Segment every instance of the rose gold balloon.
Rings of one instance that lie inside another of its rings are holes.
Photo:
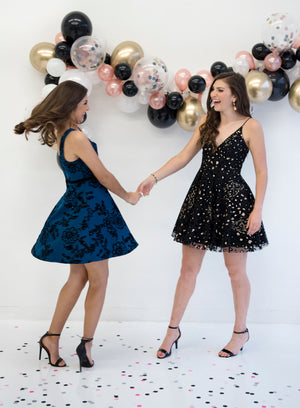
[[[184,91],[187,88],[189,79],[191,78],[191,74],[188,70],[183,68],[177,71],[174,78],[176,85],[180,91]]]
[[[278,54],[274,53],[269,53],[264,59],[264,65],[266,69],[273,72],[273,71],[277,71],[280,67],[282,62],[280,57]]]
[[[105,89],[108,95],[112,97],[116,97],[120,95],[122,92],[122,81],[118,79],[113,79],[109,81],[108,81],[106,85]]]
[[[60,32],[56,34],[55,39],[55,44],[56,44],[60,42],[65,41],[65,40],[61,32]]]
[[[195,75],[198,75],[202,77],[205,81],[206,83],[206,87],[209,88],[213,81],[213,78],[210,72],[206,70],[201,70]]]
[[[46,73],[47,73],[47,69],[46,68],[47,64],[50,59],[55,58],[55,45],[51,43],[46,42],[42,42],[37,44],[31,49],[30,54],[30,61],[34,68],[41,72]]]
[[[114,70],[112,66],[108,64],[102,64],[98,69],[98,74],[99,78],[103,81],[109,81],[113,79],[114,74]]]
[[[149,99],[149,105],[154,109],[158,110],[164,107],[166,100],[166,98],[162,91],[161,93],[160,91],[152,94],[151,95]]]
[[[246,59],[249,64],[249,68],[250,70],[255,69],[255,64],[254,60],[252,56],[249,52],[245,51],[240,51],[236,54],[235,59],[239,58],[243,58]]]
[[[300,33],[296,38],[296,39],[292,47],[295,49],[298,49],[296,48],[300,47]]]

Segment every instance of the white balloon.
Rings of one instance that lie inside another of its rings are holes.
[[[138,96],[137,95],[133,97],[128,97],[123,94],[121,94],[117,99],[117,104],[120,110],[125,113],[133,113],[137,111],[141,106],[138,100]]]
[[[244,58],[242,57],[236,58],[232,66],[234,72],[237,73],[241,74],[242,76],[246,76],[246,75],[249,71],[249,65],[248,61]]]
[[[66,65],[61,59],[57,58],[51,58],[48,62],[46,68],[48,73],[53,76],[56,77],[60,77],[66,70]]]
[[[86,77],[91,81],[93,85],[97,85],[101,83],[102,82],[98,75],[98,74],[97,70],[92,70],[94,71],[89,71],[85,72]]]
[[[85,73],[77,69],[71,69],[66,71],[65,71],[59,80],[59,84],[67,80],[70,80],[78,83],[85,87],[87,89],[87,93],[89,96],[92,90],[92,84],[91,80],[87,77]]]
[[[49,95],[49,93],[58,85],[52,84],[49,84],[45,85],[42,89],[42,97],[45,98]]]
[[[149,94],[146,92],[138,92],[138,100],[140,104],[144,104],[142,105],[148,104],[149,100]]]

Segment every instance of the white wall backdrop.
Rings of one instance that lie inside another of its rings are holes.
[[[1,114],[2,123],[0,160],[1,202],[0,222],[1,232],[0,319],[51,319],[58,292],[68,275],[68,266],[41,262],[31,256],[30,250],[47,216],[65,189],[64,178],[56,162],[56,151],[40,145],[34,136],[28,143],[24,137],[12,134],[14,125],[25,118],[40,99],[44,76],[32,67],[29,60],[29,53],[34,44],[44,41],[53,42],[64,16],[71,11],[80,10],[89,16],[93,25],[93,35],[107,39],[109,53],[122,41],[132,40],[140,43],[146,56],[156,56],[162,58],[173,75],[179,68],[188,68],[194,75],[201,69],[209,69],[212,63],[219,60],[231,65],[237,52],[241,50],[251,51],[253,45],[262,41],[262,30],[267,16],[276,11],[288,12],[297,17],[300,25],[300,3],[293,0],[282,1],[274,0],[245,2],[230,0],[226,1],[202,2],[195,0],[154,0],[145,3],[138,0],[106,2],[87,0],[56,0],[46,3],[35,0],[4,2],[1,21]],[[254,322],[300,323],[299,213],[300,135],[300,114],[291,109],[287,97],[279,102],[268,102],[253,106],[254,115],[263,125],[268,155],[269,181],[264,210],[264,221],[270,243],[266,249],[249,255],[248,270],[252,286],[252,298],[248,320]],[[116,198],[115,199],[139,245],[131,255],[111,260],[109,285],[102,318],[109,320],[168,320],[181,261],[181,246],[173,242],[170,235],[182,202],[200,163],[199,155],[182,171],[159,183],[154,189],[150,197],[144,198],[135,208]],[[133,114],[121,113],[116,100],[106,95],[102,84],[92,90],[88,120],[84,126],[90,137],[97,142],[102,160],[126,188],[133,190],[150,172],[154,171],[186,144],[191,135],[176,124],[167,130],[157,129],[148,121],[145,106]],[[208,253],[198,279],[197,287],[185,316],[185,321],[226,322],[233,320],[233,311],[230,284],[221,253]],[[249,156],[242,173],[253,189],[255,181],[252,161]],[[71,315],[71,319],[83,319],[83,297]]]

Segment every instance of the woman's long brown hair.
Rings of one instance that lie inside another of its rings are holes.
[[[209,90],[207,101],[207,114],[206,121],[199,127],[200,133],[200,138],[199,142],[202,147],[206,144],[212,145],[214,150],[216,149],[216,145],[215,141],[218,134],[219,134],[218,127],[220,123],[220,113],[215,111],[212,105],[211,93],[214,86],[214,83],[218,80],[222,80],[227,83],[230,89],[232,94],[236,97],[236,111],[242,115],[247,117],[251,117],[250,110],[250,104],[248,96],[244,77],[238,73],[230,72],[225,72],[227,73],[222,73],[216,76]]]
[[[87,93],[87,89],[79,83],[72,81],[64,81],[53,89],[47,97],[33,109],[30,117],[23,122],[20,123],[15,126],[14,131],[17,135],[25,133],[26,140],[29,132],[40,133],[40,139],[41,144],[46,144],[51,147],[57,140],[57,133],[62,131],[69,120],[72,113],[76,108],[79,102],[84,98]]]

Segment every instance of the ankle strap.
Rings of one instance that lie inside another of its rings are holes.
[[[241,334],[248,333],[248,328],[244,329],[246,330],[240,332],[234,331],[232,332],[236,334]]]
[[[168,328],[173,329],[178,329],[180,327],[178,326],[176,327],[168,326]]]
[[[51,333],[47,332],[46,335],[47,336],[60,336],[60,334]]]
[[[88,342],[90,342],[94,339],[92,338],[88,338],[82,337],[81,341],[85,343]]]

